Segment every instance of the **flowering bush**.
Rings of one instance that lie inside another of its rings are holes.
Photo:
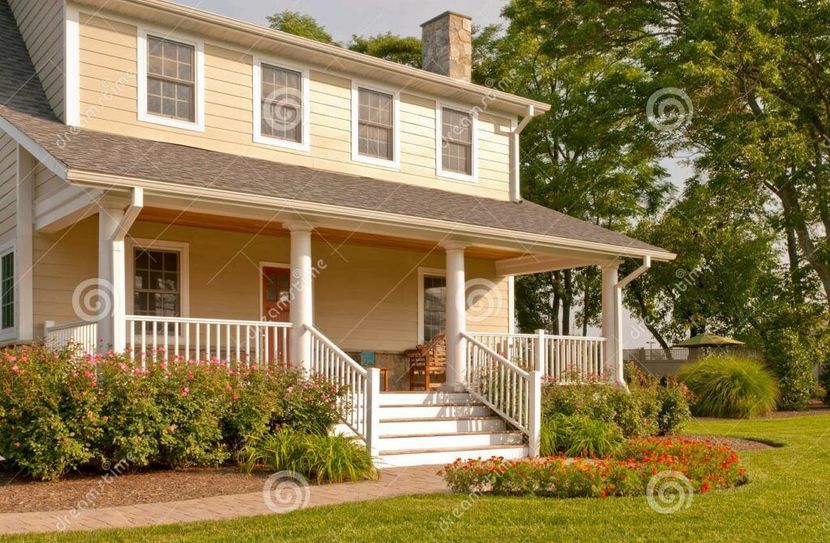
[[[644,496],[650,480],[662,472],[678,472],[687,478],[695,492],[705,493],[713,489],[734,487],[747,481],[745,471],[740,467],[737,454],[726,446],[712,442],[673,438],[631,439],[626,450],[614,458],[601,459],[569,458],[558,456],[534,459],[506,460],[500,457],[483,460],[458,461],[445,467],[442,474],[452,492],[467,494],[489,492],[506,495],[532,495],[568,498],[573,497]]]
[[[235,368],[215,360],[203,362],[180,360],[165,362],[161,356],[146,361],[146,371],[129,358],[117,355],[78,357],[67,351],[55,354],[41,347],[23,347],[0,352],[0,455],[30,475],[44,479],[55,479],[74,469],[127,459],[134,468],[157,463],[175,468],[221,464],[248,441],[286,426],[303,432],[326,433],[338,419],[337,404],[343,393],[324,380],[306,378],[299,372],[248,367]]]

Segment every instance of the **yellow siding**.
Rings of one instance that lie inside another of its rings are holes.
[[[418,335],[418,267],[444,268],[444,254],[353,245],[333,246],[321,240],[313,243],[313,261],[316,267],[314,318],[318,327],[342,348],[352,351],[399,352],[416,346]],[[254,320],[261,318],[259,267],[261,263],[287,264],[290,260],[289,238],[214,231],[197,228],[138,223],[130,231],[130,238],[186,242],[189,247],[190,317]],[[39,235],[35,241],[35,323],[45,320],[68,321],[77,320],[72,308],[72,293],[79,283],[96,275],[97,247],[97,217],[92,217],[61,233],[49,236]],[[508,316],[507,281],[496,278],[492,261],[467,259],[467,271],[471,289],[494,284],[493,292],[468,311],[468,329],[475,331],[507,331]]]
[[[0,244],[4,244],[15,239],[16,233],[17,177],[17,146],[16,141],[0,130]]]
[[[436,177],[435,100],[400,92],[400,171],[352,162],[351,145],[351,81],[344,76],[314,69],[310,69],[310,152],[287,150],[253,142],[253,52],[241,52],[211,43],[205,43],[205,132],[196,132],[137,121],[137,26],[82,12],[80,16],[81,112],[85,127],[258,158],[502,199],[508,198],[508,138],[509,120],[482,113],[479,120],[479,179],[475,183]]]
[[[9,0],[10,4],[36,70],[52,109],[59,118],[64,119],[64,13],[64,0]]]

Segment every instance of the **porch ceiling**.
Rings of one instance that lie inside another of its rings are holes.
[[[138,221],[145,222],[214,229],[218,230],[283,237],[289,237],[290,233],[283,225],[282,219],[269,220],[227,216],[214,214],[153,207],[145,207],[138,217]],[[432,240],[417,239],[323,227],[319,227],[314,230],[314,237],[331,242],[347,242],[351,244],[428,251],[439,249],[439,242]],[[471,245],[465,252],[468,257],[495,260],[519,258],[527,254],[520,251],[475,245]]]

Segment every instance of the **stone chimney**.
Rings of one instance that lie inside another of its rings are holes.
[[[467,82],[471,82],[472,58],[472,21],[470,17],[448,11],[422,24],[423,69]]]

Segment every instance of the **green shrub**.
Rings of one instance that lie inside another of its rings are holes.
[[[814,338],[801,335],[788,329],[770,334],[765,344],[765,359],[778,378],[780,393],[778,408],[784,410],[801,410],[806,409],[816,385],[815,369],[822,358],[822,343]]]
[[[605,457],[611,455],[623,445],[624,438],[619,428],[616,424],[594,419],[588,416],[576,414],[572,415],[557,414],[544,422],[541,430],[540,451],[543,456],[550,456],[561,454],[572,456]]]
[[[326,380],[305,378],[300,372],[250,368],[237,369],[216,361],[209,362],[148,360],[146,371],[126,356],[79,357],[69,350],[56,354],[37,346],[0,351],[0,452],[10,466],[41,479],[56,479],[70,471],[124,461],[133,468],[159,464],[175,468],[219,465],[247,443],[284,427],[325,435],[339,418],[337,407],[343,393]]]
[[[657,420],[660,435],[669,435],[675,433],[682,425],[690,420],[692,416],[690,403],[693,397],[688,388],[683,384],[672,378],[667,378],[657,388],[657,397],[659,404],[659,412]]]
[[[764,415],[774,410],[779,396],[779,389],[774,376],[759,361],[729,356],[711,356],[682,368],[678,377],[691,391],[695,396],[693,411],[696,415],[703,416],[740,418]]]
[[[625,436],[646,436],[656,434],[658,430],[657,417],[659,410],[656,393],[646,390],[633,389],[630,393],[624,389],[597,383],[568,385],[548,384],[543,388],[543,419],[549,419],[558,414],[569,415],[582,414],[594,419],[619,426]]]
[[[821,370],[820,377],[820,383],[823,388],[824,396],[824,400],[827,405],[830,405],[830,360],[827,360],[824,364]]]
[[[371,456],[366,448],[352,439],[340,436],[305,434],[289,429],[282,429],[276,433],[261,437],[258,441],[250,443],[240,452],[242,468],[248,472],[260,466],[275,471],[293,471],[319,483],[353,481],[375,478],[377,474]]]
[[[98,379],[92,359],[75,360],[68,352],[53,354],[40,347],[5,350],[0,357],[0,454],[10,464],[39,479],[53,480],[72,470],[92,461],[95,457],[95,445],[101,434],[101,423],[99,401],[96,392]]]

